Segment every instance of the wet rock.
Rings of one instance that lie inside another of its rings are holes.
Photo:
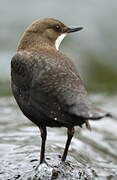
[[[39,165],[35,168],[35,172],[32,173],[30,177],[24,179],[27,180],[62,180],[60,179],[65,180],[93,180],[94,176],[94,174],[96,174],[94,170],[93,170],[89,167],[83,167],[82,164],[78,163],[73,163],[70,161],[65,162],[60,162],[59,159],[50,163],[50,161],[49,160],[49,164],[42,163],[44,164]],[[52,159],[51,160],[52,162]]]

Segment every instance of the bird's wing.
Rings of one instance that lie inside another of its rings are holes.
[[[11,75],[12,81],[18,88],[25,89],[29,89],[30,85],[31,87],[32,75],[33,69],[35,62],[33,57],[30,56],[32,55],[25,52],[19,52],[17,53],[13,56],[13,57],[11,61]]]
[[[63,115],[72,115],[81,117],[85,119],[98,119],[106,115],[104,114],[100,116],[99,112],[93,107],[88,98],[87,93],[77,71],[76,70],[74,65],[69,58],[65,56],[61,53],[53,50],[52,51],[46,50],[41,50],[37,53],[25,53],[21,54],[19,53],[13,58],[12,63],[12,73],[15,73],[15,75],[12,74],[12,78],[15,83],[18,87],[23,88],[27,87],[30,92],[30,104],[35,110],[40,112],[51,118],[55,119],[57,117],[58,122],[64,119]]]
[[[53,112],[57,112],[57,109],[61,109],[64,112],[71,115],[75,115],[87,119],[99,119],[105,116],[108,116],[109,114],[95,107],[90,101],[88,97],[87,92],[79,75],[73,63],[68,57],[57,51],[57,52],[52,51],[52,52],[44,52],[44,59],[46,59],[44,62],[43,68],[39,74],[39,76],[36,80],[33,87],[37,86],[37,89],[41,86],[41,92],[43,92],[47,93],[49,99],[48,100],[51,104],[52,105],[53,103]],[[49,109],[46,111],[50,112],[52,106],[49,106],[50,110]],[[57,105],[55,107],[55,103],[56,101]],[[40,58],[43,59],[43,56]],[[35,87],[34,90],[35,92]],[[40,86],[39,85],[40,82]]]

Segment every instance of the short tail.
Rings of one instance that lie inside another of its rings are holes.
[[[105,118],[103,117],[113,118],[112,114],[106,112],[99,109],[96,109],[99,111],[94,111],[93,113],[89,113],[89,119],[87,116],[88,119],[93,120],[99,120]]]
[[[85,124],[87,129],[90,131],[91,131],[91,126],[89,120],[99,120],[105,117],[113,118],[113,116],[109,113],[104,114],[106,115],[95,117],[90,118],[92,119],[86,120],[85,119]]]

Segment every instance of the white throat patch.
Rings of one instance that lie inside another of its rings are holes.
[[[65,38],[66,34],[65,32],[64,34],[62,34],[56,39],[55,44],[56,49],[59,50],[59,47],[63,39]]]

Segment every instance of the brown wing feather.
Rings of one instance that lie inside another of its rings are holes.
[[[85,119],[94,119],[101,118],[96,109],[91,105],[82,81],[79,76],[78,72],[76,70],[74,65],[69,58],[68,58],[61,53],[54,50],[43,49],[38,52],[34,52],[30,53],[24,52],[17,53],[13,58],[11,63],[11,67],[12,81],[15,85],[21,91],[28,91],[28,102],[32,108],[36,110],[36,112],[40,112],[46,116],[58,121],[68,123],[73,120],[72,116],[76,116]],[[23,103],[20,104],[19,98],[17,95],[17,100],[21,107]],[[35,118],[35,113],[34,116]]]

